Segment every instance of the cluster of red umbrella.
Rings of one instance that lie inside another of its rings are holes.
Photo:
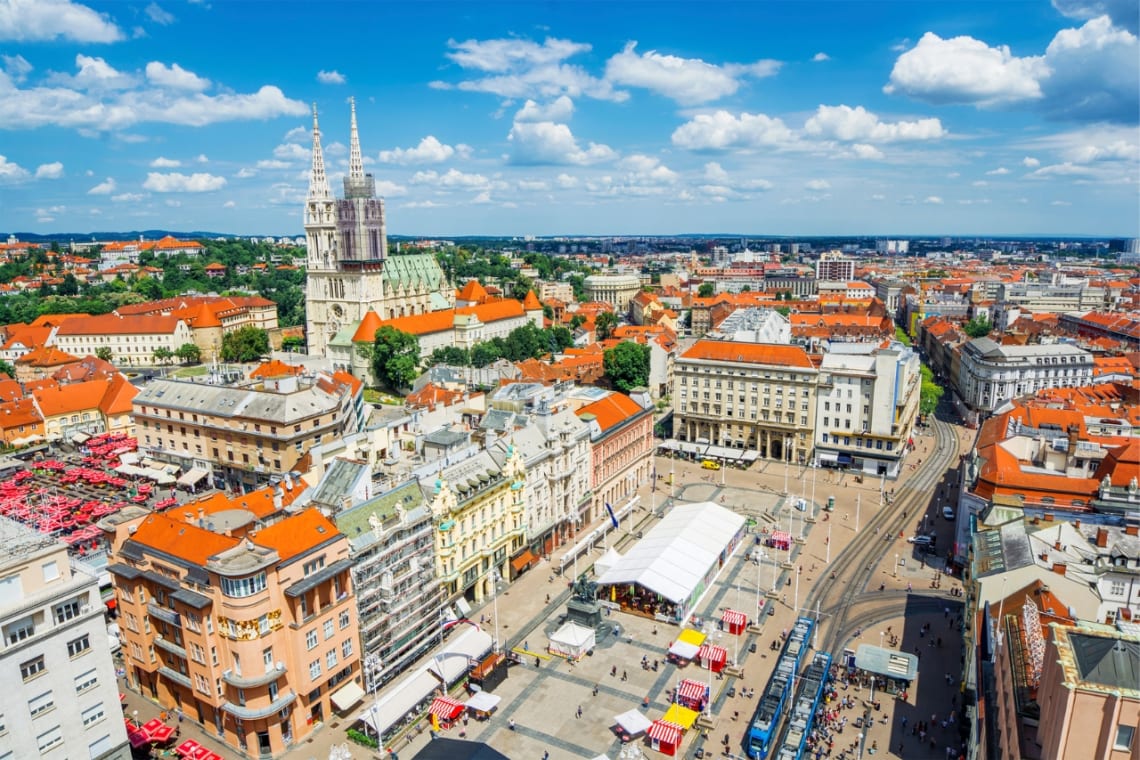
[[[125,453],[137,451],[138,445],[137,438],[128,436],[123,432],[114,432],[93,436],[82,446],[90,454],[84,461],[88,463],[87,459],[93,459],[95,464],[101,464],[114,459]]]
[[[137,749],[151,743],[164,744],[173,738],[175,731],[173,727],[166,724],[157,718],[151,720],[141,726],[127,717],[124,720],[129,742],[133,748]]]
[[[94,523],[101,517],[116,512],[124,506],[125,502],[112,503],[55,493],[46,488],[35,488],[27,480],[31,474],[24,471],[16,474],[11,480],[0,482],[0,514],[23,523],[43,533],[59,533],[62,539],[73,546],[78,546],[101,535],[101,531]]]
[[[175,752],[188,760],[224,760],[221,756],[213,752],[206,747],[191,739],[187,739],[175,748]]]

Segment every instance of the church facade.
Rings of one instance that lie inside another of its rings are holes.
[[[354,102],[352,103],[349,170],[344,179],[344,198],[335,198],[330,190],[324,164],[317,110],[313,110],[312,164],[304,217],[307,246],[306,333],[309,354],[327,355],[329,342],[342,330],[356,327],[370,310],[387,319],[426,313],[454,306],[454,293],[433,254],[388,254],[384,201],[376,195],[374,177],[364,172]]]

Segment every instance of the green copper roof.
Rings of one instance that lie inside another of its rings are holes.
[[[395,517],[397,505],[402,506],[405,511],[410,511],[422,505],[424,497],[417,481],[413,479],[391,490],[381,494],[337,515],[334,520],[339,530],[351,538],[361,533],[366,533],[372,530],[369,519],[375,513],[383,523]]]
[[[393,287],[397,287],[438,290],[444,282],[444,274],[433,254],[399,254],[390,256],[384,260],[383,277],[386,283]]]

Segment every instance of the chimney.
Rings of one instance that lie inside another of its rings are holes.
[[[1081,522],[1079,518],[1074,521],[1074,526],[1078,531],[1080,528]]]
[[[1067,568],[1066,563],[1054,562],[1052,566],[1052,571],[1056,574],[1064,576],[1066,573]]]
[[[1058,551],[1062,550],[1061,549],[1061,543],[1059,539],[1055,541],[1054,545],[1054,549]]]
[[[1140,535],[1140,526],[1134,525],[1129,525],[1125,527],[1125,534],[1131,536],[1135,536]]]
[[[1108,533],[1107,528],[1101,527],[1097,529],[1096,540],[1096,545],[1101,548],[1107,547]]]

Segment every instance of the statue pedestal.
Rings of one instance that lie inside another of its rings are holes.
[[[599,605],[595,602],[590,602],[577,599],[571,599],[567,604],[567,619],[572,622],[591,628],[595,628],[601,624],[603,615]]]

